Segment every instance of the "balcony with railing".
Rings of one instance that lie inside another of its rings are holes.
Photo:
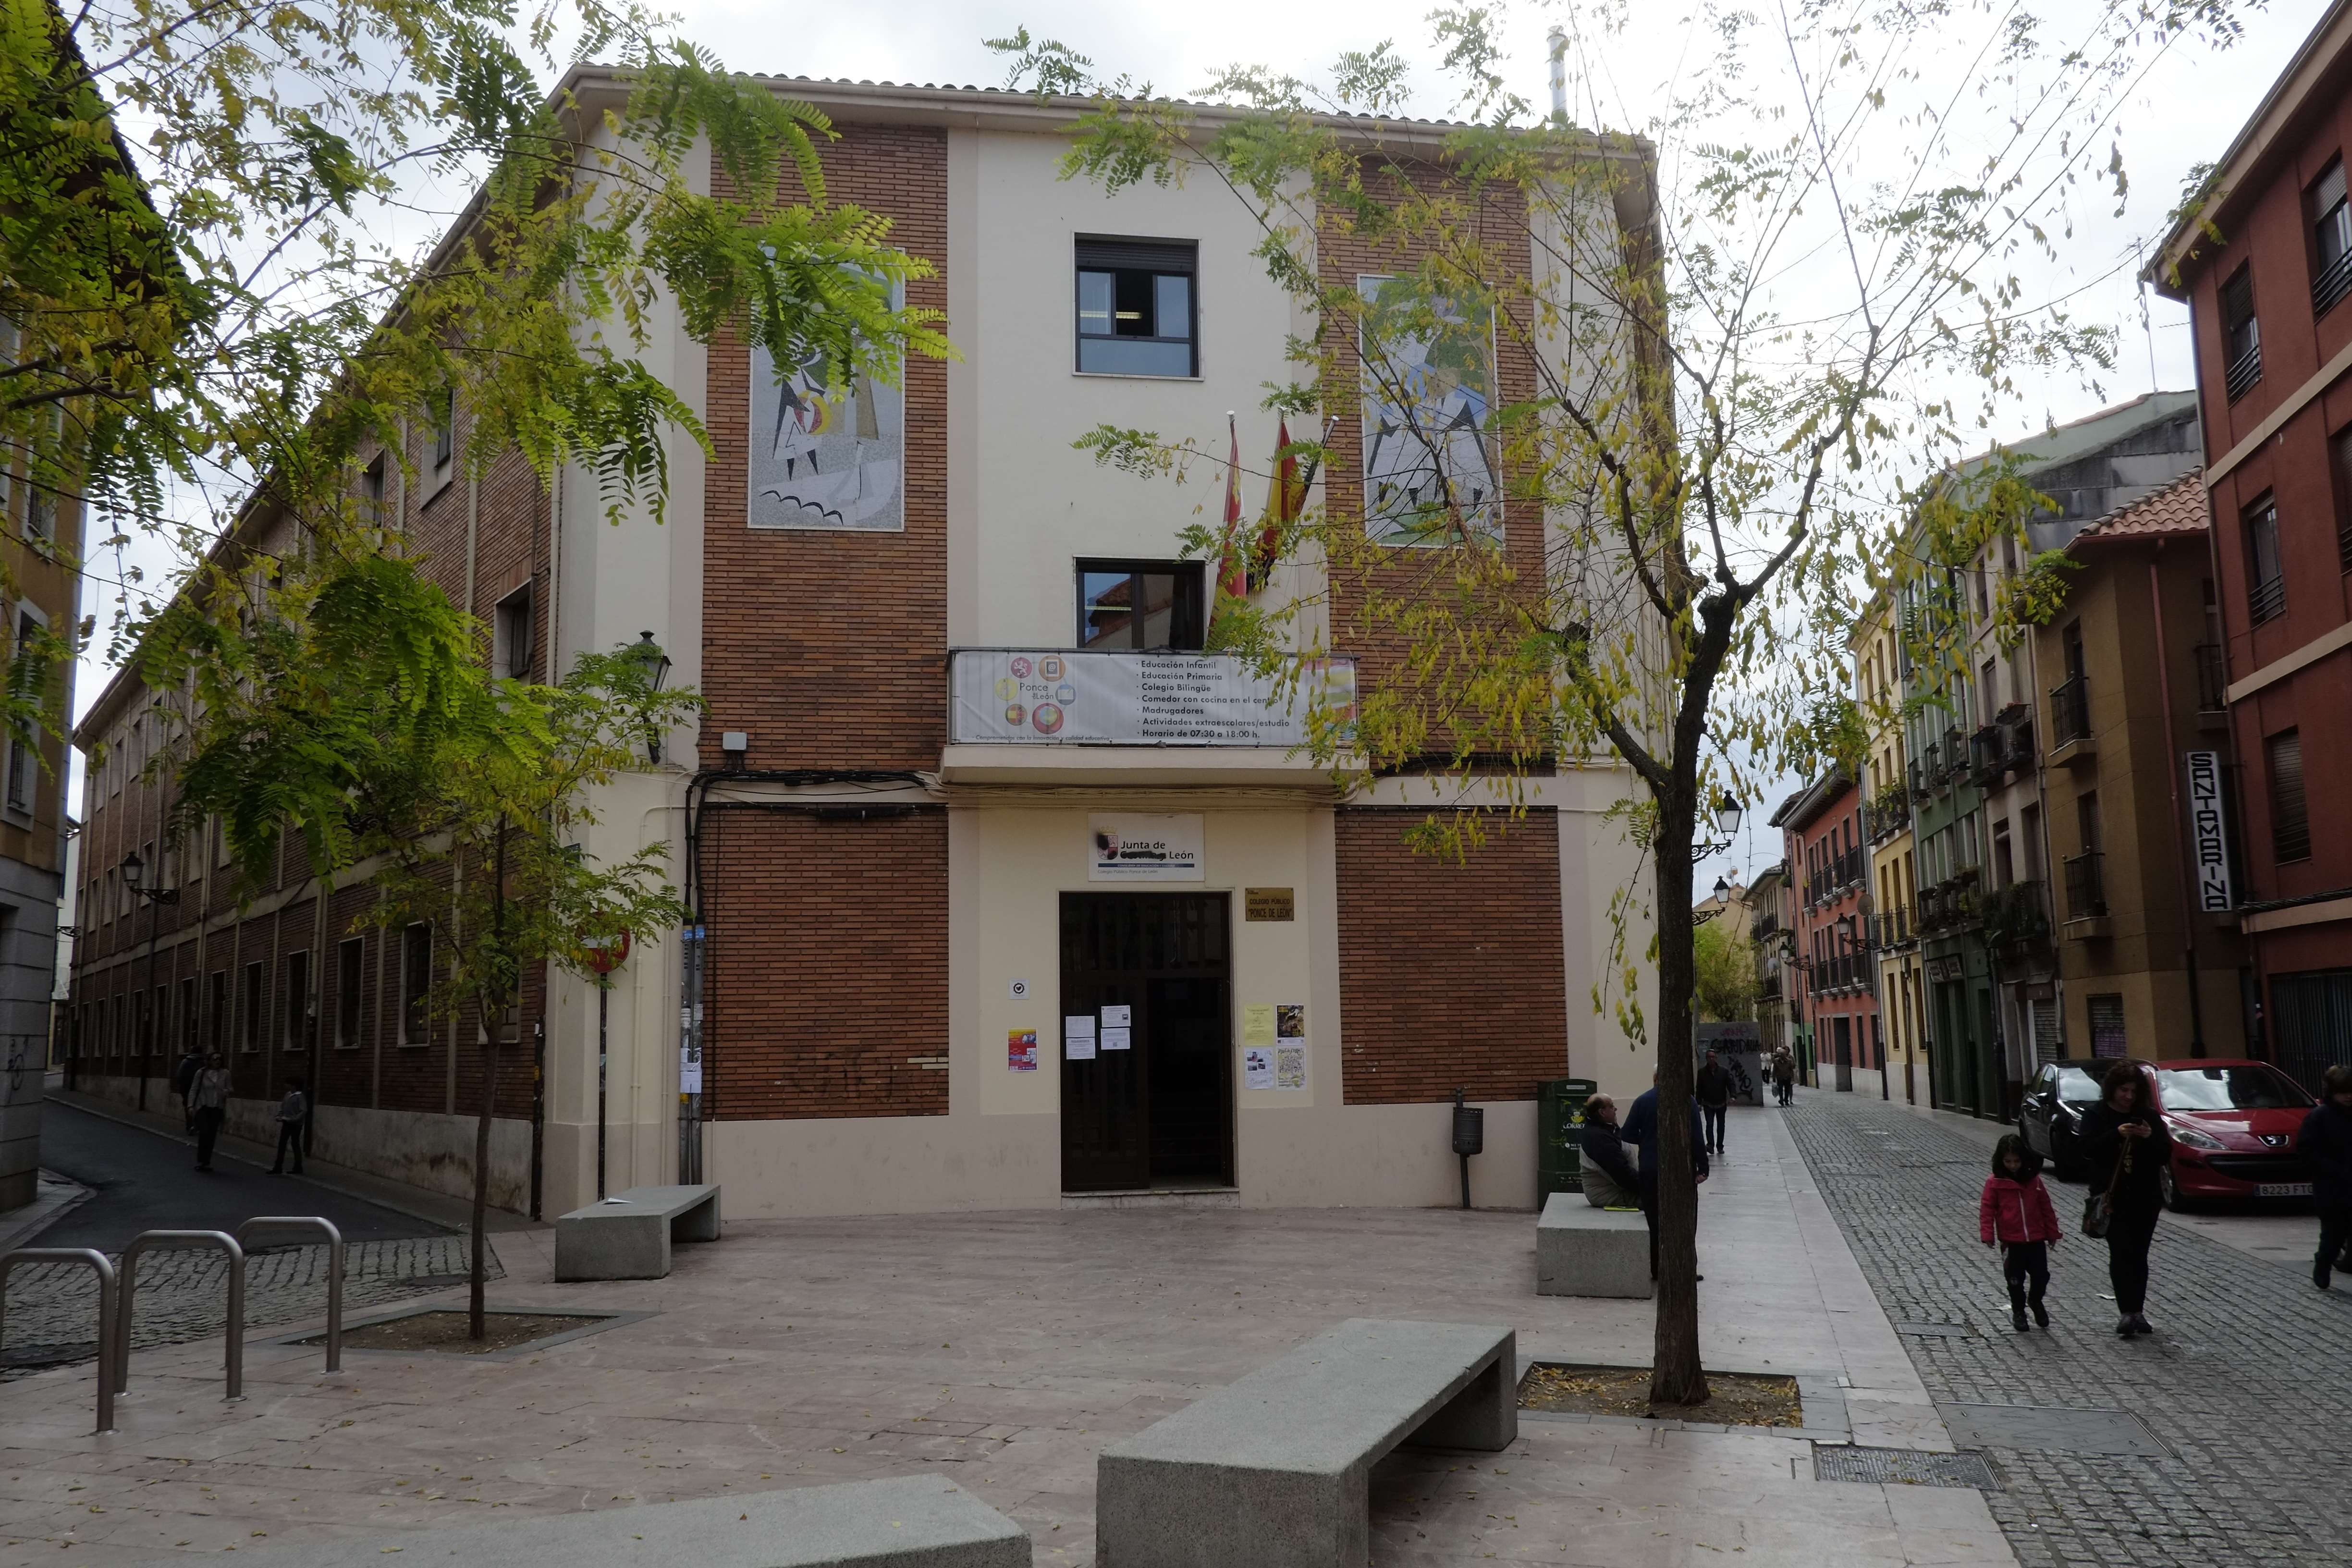
[[[2066,900],[2064,933],[2069,940],[2085,940],[2105,936],[2109,911],[2104,883],[2102,853],[2088,851],[2063,861]]]
[[[2252,623],[2260,625],[2276,617],[2284,609],[2284,579],[2282,574],[2252,583],[2249,590],[2249,610]]]
[[[2007,763],[2006,737],[2000,728],[1988,723],[1976,730],[1969,738],[1969,781],[1980,788],[1998,784],[2006,772]]]
[[[2030,951],[2047,948],[2051,931],[2045,884],[2038,879],[2019,881],[1986,893],[1981,901],[1984,935],[1988,943],[1998,948]]]
[[[2226,716],[2228,704],[2226,665],[2221,647],[2215,644],[2200,644],[2191,648],[2198,710],[2201,721]]]
[[[2092,736],[2089,716],[2087,676],[2076,675],[2051,689],[2053,763],[2063,763],[2092,754]]]
[[[1871,843],[1874,846],[1898,836],[1911,823],[1911,791],[1904,783],[1897,781],[1888,784],[1878,792],[1867,807]]]
[[[2263,362],[2259,341],[2249,344],[2225,369],[2225,390],[2228,400],[2234,403],[2262,380]]]
[[[2352,290],[2352,249],[2347,249],[2319,268],[2314,275],[2311,289],[2314,315],[2323,315]]]
[[[1920,890],[1918,903],[1918,930],[1923,939],[1953,933],[1973,925],[1980,917],[1976,872],[1964,870],[1950,879]]]

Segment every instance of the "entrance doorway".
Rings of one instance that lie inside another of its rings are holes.
[[[1096,1026],[1096,1050],[1088,1060],[1060,1055],[1064,1191],[1074,1192],[1231,1186],[1234,1182],[1228,895],[1065,892],[1060,903],[1061,1018],[1089,1016]],[[1119,1009],[1126,1009],[1126,1046],[1109,1049],[1118,1039]]]
[[[1839,1016],[1832,1022],[1832,1030],[1835,1074],[1834,1087],[1838,1092],[1853,1092],[1853,1049],[1852,1021],[1849,1016]]]

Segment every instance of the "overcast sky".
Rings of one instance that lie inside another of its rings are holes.
[[[774,74],[961,85],[1002,86],[1004,66],[982,42],[1025,25],[1037,36],[1059,38],[1092,57],[1106,76],[1127,72],[1160,92],[1185,96],[1224,64],[1260,62],[1314,76],[1339,53],[1391,41],[1410,57],[1429,59],[1428,0],[1297,0],[1276,6],[1255,0],[1146,0],[1118,6],[1059,0],[1012,4],[886,0],[840,6],[780,5],[771,0],[673,0],[688,35],[738,69]],[[2105,193],[2085,192],[2062,268],[2039,279],[2047,297],[2069,293],[2078,316],[2126,330],[2116,374],[2100,388],[2056,381],[2029,395],[2013,437],[2025,437],[2043,420],[2063,422],[2152,388],[2192,386],[2186,311],[2137,288],[2135,243],[2153,241],[2192,163],[2217,159],[2324,9],[2315,0],[2294,0],[2250,16],[2243,43],[2222,54],[2185,48],[2153,70],[2120,128],[2133,190],[2121,218]],[[1654,6],[1634,21],[1592,89],[1603,103],[1617,103],[1616,126],[1637,128],[1655,110],[1664,76],[1697,51],[1678,6]],[[1543,9],[1522,5],[1509,14],[1510,85],[1538,107],[1547,100]],[[1701,868],[1702,889],[1729,863],[1748,873],[1778,858],[1777,837],[1763,823],[1780,795],[1760,800],[1727,860]],[[1416,75],[1414,113],[1443,117],[1454,110],[1448,88],[1433,70]],[[77,712],[95,700],[110,673],[93,654],[78,679]],[[95,572],[83,605],[105,627],[114,604]]]

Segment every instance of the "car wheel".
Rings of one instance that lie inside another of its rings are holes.
[[[2177,1213],[2189,1212],[2194,1206],[2192,1201],[2184,1195],[2179,1187],[2171,1163],[2168,1160],[2159,1170],[2159,1184],[2162,1200],[2166,1207]]]

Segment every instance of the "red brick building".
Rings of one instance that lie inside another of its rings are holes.
[[[1834,771],[1789,796],[1769,818],[1783,833],[1793,915],[1790,924],[1795,952],[1789,982],[1803,994],[1803,1016],[1799,1026],[1816,1086],[1885,1096],[1884,1047],[1876,1005],[1876,956],[1871,948],[1868,851],[1862,794],[1853,777]]]
[[[1255,218],[1210,181],[1105,194],[1058,174],[1078,106],[1017,94],[793,80],[776,87],[821,106],[842,133],[824,152],[829,193],[889,217],[894,239],[935,265],[908,300],[943,310],[961,359],[911,363],[901,388],[809,386],[833,416],[800,420],[764,359],[730,338],[701,345],[657,311],[651,358],[708,426],[714,453],[679,444],[667,526],[606,523],[592,480],[568,473],[549,492],[516,461],[472,479],[421,418],[404,453],[362,465],[397,539],[497,633],[493,658],[541,678],[650,631],[709,712],[598,799],[591,855],[662,847],[698,920],[688,931],[640,933],[610,995],[610,1063],[599,1077],[595,994],[573,978],[536,976],[509,1030],[541,1070],[506,1074],[493,1151],[495,1202],[561,1213],[596,1191],[694,1175],[726,1183],[730,1215],[1007,1207],[1157,1191],[1249,1205],[1445,1202],[1455,1176],[1447,1118],[1457,1089],[1490,1110],[1473,1193],[1481,1204],[1533,1202],[1537,1084],[1570,1074],[1637,1091],[1649,1068],[1591,998],[1612,966],[1609,900],[1641,867],[1612,811],[1632,781],[1605,763],[1531,781],[1531,810],[1461,868],[1406,849],[1431,795],[1399,778],[1340,796],[1249,668],[1202,650],[1208,583],[1181,545],[1199,493],[1103,468],[1071,441],[1104,420],[1223,448],[1226,416],[1291,377],[1297,302],[1265,277]],[[235,1124],[259,1131],[289,1073],[315,1081],[319,1156],[449,1191],[467,1184],[482,1023],[422,1017],[413,937],[364,927],[365,886],[320,889],[296,864],[240,910],[210,839],[174,845],[138,767],[173,722],[171,700],[121,678],[78,737],[105,755],[85,798],[89,914],[75,972],[76,1081],[95,1092],[157,1105],[180,1044],[194,1039],[231,1057]],[[1349,508],[1381,473],[1354,417],[1339,420],[1322,492]],[[1369,289],[1418,258],[1349,237],[1320,258],[1330,280]],[[1504,554],[1541,572],[1546,518],[1515,500],[1490,509]],[[1342,605],[1329,679],[1377,680],[1387,648],[1357,647]],[[1488,395],[1522,396],[1536,381],[1531,352],[1505,342]],[[1441,128],[1391,128],[1382,157],[1437,157]],[[120,879],[134,849],[174,901],[134,900]],[[1275,416],[1247,413],[1239,441],[1260,462],[1275,449]],[[617,87],[590,70],[575,85],[588,100]],[[1495,202],[1497,234],[1529,220]]]
[[[2352,1061],[2352,825],[2326,780],[2352,777],[2352,206],[2347,204],[2346,157],[2352,150],[2352,4],[2333,4],[2258,110],[2216,162],[2210,199],[2173,231],[2149,277],[2191,310],[2213,525],[2214,622],[2235,752],[2234,903],[2254,966],[2263,1049],[2308,1082],[2330,1061]]]

